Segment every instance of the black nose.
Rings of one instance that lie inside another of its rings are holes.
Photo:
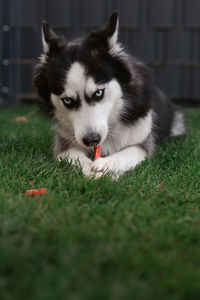
[[[98,145],[101,139],[100,135],[97,133],[93,132],[91,133],[90,133],[84,136],[83,138],[83,142],[86,146],[90,147],[88,146],[94,146]]]

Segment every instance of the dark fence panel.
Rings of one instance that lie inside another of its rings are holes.
[[[118,10],[120,15],[120,39],[126,46],[129,51],[145,61],[150,67],[155,80],[175,101],[190,101],[190,103],[200,103],[200,0],[55,0],[0,0],[0,58],[1,62],[0,75],[0,103],[9,102],[31,101],[37,97],[32,84],[32,68],[36,58],[41,54],[41,19],[47,19],[57,33],[64,34],[68,40],[86,33],[103,25],[114,10]]]

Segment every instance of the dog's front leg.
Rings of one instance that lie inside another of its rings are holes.
[[[60,160],[66,159],[72,162],[72,164],[78,165],[77,164],[77,163],[80,164],[81,167],[84,174],[84,175],[89,176],[91,175],[92,164],[93,162],[88,158],[84,152],[78,149],[74,148],[71,148],[66,151],[62,152],[61,153],[57,155],[57,159]]]
[[[139,146],[130,146],[118,152],[106,157],[97,159],[93,164],[93,169],[96,174],[97,177],[102,175],[110,171],[117,177],[127,171],[131,169],[135,168],[135,166],[145,159],[147,155],[146,151]]]
[[[54,156],[59,160],[68,160],[72,162],[72,164],[78,165],[76,164],[78,163],[81,167],[83,172],[86,176],[90,176],[91,172],[92,164],[93,163],[87,156],[87,151],[77,144],[75,145],[70,144],[70,143],[66,137],[66,139],[61,136],[58,133],[55,138],[54,145]]]

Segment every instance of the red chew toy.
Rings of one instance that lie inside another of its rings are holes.
[[[99,158],[100,156],[101,150],[101,146],[99,145],[100,146],[95,146],[94,149],[94,158],[95,160]]]
[[[46,188],[41,188],[39,189],[34,189],[26,190],[24,194],[26,194],[30,196],[30,197],[34,197],[33,196],[46,193],[47,188],[46,190]]]

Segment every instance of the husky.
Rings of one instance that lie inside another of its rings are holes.
[[[148,68],[140,61],[126,52],[118,40],[118,13],[114,12],[105,25],[100,29],[89,34],[82,38],[67,42],[63,36],[58,36],[52,29],[47,22],[43,20],[42,35],[43,53],[34,69],[34,84],[38,92],[40,100],[42,106],[53,121],[55,131],[54,154],[57,159],[68,159],[74,164],[79,163],[85,175],[98,177],[108,172],[118,176],[134,168],[147,157],[151,156],[158,144],[168,137],[180,135],[185,133],[184,117],[181,111],[166,97],[164,93],[155,86],[151,78]],[[93,147],[101,144],[102,157],[94,161],[90,159]]]

